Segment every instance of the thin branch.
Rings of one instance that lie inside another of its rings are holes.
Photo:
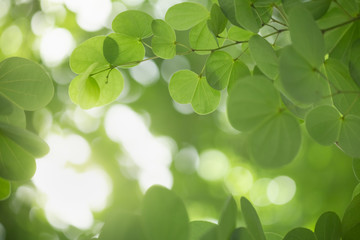
[[[350,23],[354,22],[358,20],[360,20],[360,16],[358,16],[342,23],[335,25],[331,27],[320,30],[323,32],[321,33],[324,33],[331,30],[344,26]]]

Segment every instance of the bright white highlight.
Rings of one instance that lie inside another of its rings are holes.
[[[143,0],[122,0],[123,3],[128,6],[136,6],[141,4],[145,1]]]
[[[61,64],[63,60],[69,56],[73,49],[75,45],[74,39],[69,31],[65,29],[61,28],[56,28],[45,33],[41,39],[40,48],[40,55],[42,59],[47,66],[53,67]]]
[[[170,170],[168,169],[171,163],[172,157],[168,144],[164,143],[164,138],[159,138],[154,136],[150,133],[141,116],[128,107],[121,105],[115,105],[110,108],[106,114],[105,121],[105,130],[110,139],[121,144],[131,158],[139,169],[137,176],[140,180],[139,183],[141,188],[144,192],[154,183],[162,185],[171,188],[173,180]]]
[[[37,170],[35,175],[32,180],[37,188],[44,196],[44,202],[40,203],[45,206],[45,214],[50,223],[57,228],[64,229],[71,225],[81,229],[89,229],[93,224],[93,218],[92,211],[100,211],[104,209],[107,203],[107,199],[110,194],[112,189],[110,180],[106,173],[97,167],[90,167],[80,173],[68,166],[71,164],[82,164],[86,162],[90,155],[90,148],[86,140],[79,136],[74,134],[61,136],[56,134],[51,134],[45,139],[50,147],[50,153],[43,158],[37,160]]]
[[[243,167],[236,167],[232,169],[231,170],[225,180],[225,185],[232,195],[237,196],[243,195],[247,193],[252,188],[253,182],[253,177],[250,171],[247,169]]]
[[[166,82],[169,82],[172,74],[180,70],[185,69],[190,69],[190,64],[187,58],[183,56],[175,56],[175,57],[171,59],[167,59],[162,62],[161,67],[161,74],[163,78]]]
[[[160,75],[159,70],[157,66],[154,62],[154,61],[149,60],[141,63],[138,65],[130,69],[130,73],[133,78],[139,83],[145,86],[151,85],[152,84],[159,80]]]
[[[97,115],[91,114],[93,113],[97,110],[96,108],[89,110],[84,110],[79,107],[77,107],[74,112],[74,114],[72,118],[77,128],[81,131],[85,133],[88,133],[96,131],[100,125],[100,121]]]
[[[215,181],[223,179],[227,174],[229,169],[229,164],[228,159],[225,154],[217,150],[213,149],[209,150],[207,150],[200,154],[200,162],[198,170],[198,174],[204,179],[208,181]]]
[[[1,33],[0,44],[2,52],[6,55],[11,55],[16,53],[19,49],[20,48],[23,41],[23,35],[20,29],[17,25],[11,25],[3,31],[2,35]]]
[[[270,178],[260,178],[262,179],[258,179],[253,185],[250,191],[250,199],[253,204],[257,206],[266,206],[271,204],[267,196],[267,188],[271,180]]]
[[[0,3],[0,18],[4,17],[8,12],[10,8],[10,0],[1,0]]]
[[[54,22],[55,22],[54,18],[47,15],[43,12],[39,11],[34,14],[31,20],[31,28],[34,34],[38,35],[39,36],[43,34],[54,26]]]
[[[279,176],[275,178],[269,183],[269,184],[267,188],[267,195],[270,201],[274,204],[278,205],[282,205],[288,203],[294,196],[296,192],[296,185],[294,181],[294,180],[289,177],[285,176]]]
[[[85,30],[90,32],[97,31],[106,26],[107,21],[111,13],[112,5],[110,0],[65,0],[65,4],[69,9],[77,14],[77,22],[81,28]]]

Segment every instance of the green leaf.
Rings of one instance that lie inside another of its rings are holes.
[[[235,1],[235,14],[237,21],[240,25],[246,29],[255,33],[259,33],[258,32],[261,26],[261,24],[255,11],[251,6],[252,2],[249,0],[242,0],[240,1]]]
[[[52,98],[54,93],[54,89],[51,77],[49,75],[42,66],[30,60],[17,57],[12,57],[0,62],[0,95],[23,110],[34,111],[46,106]]]
[[[181,70],[172,75],[170,80],[169,87],[169,91],[172,98],[177,102],[182,104],[191,103],[194,110],[196,112],[199,114],[207,114],[212,112],[216,109],[220,102],[220,92],[212,88],[207,82],[206,78],[198,76],[197,74],[191,71],[187,70]]]
[[[247,228],[241,227],[236,229],[235,229],[232,234],[230,240],[254,240],[254,239]]]
[[[134,37],[126,35],[119,33],[112,33],[107,36],[104,41],[103,48],[103,52],[105,57],[107,61],[113,65],[117,66],[126,67],[131,67],[137,65],[144,58],[145,54],[145,49],[141,41]]]
[[[212,52],[206,62],[205,68],[206,76],[208,82],[210,86],[214,88],[214,89],[221,90],[227,87],[228,85],[230,76],[232,72],[233,64],[234,63],[233,59],[228,53],[221,51]]]
[[[352,196],[352,199],[356,197],[358,195],[360,195],[360,182],[354,189]]]
[[[0,177],[9,180],[13,180],[17,181],[30,179],[34,174],[36,169],[36,165],[34,157],[30,153],[26,151],[12,140],[4,135],[0,134],[0,162],[1,166],[0,171]]]
[[[154,36],[152,39],[152,49],[155,55],[165,59],[169,59],[173,58],[176,54],[176,37],[175,32],[171,27],[171,26],[164,21],[162,20],[154,20],[152,23],[152,30],[154,34]]]
[[[280,70],[280,81],[282,86],[292,101],[294,100],[301,103],[307,104],[314,103],[320,100],[322,97],[330,95],[329,91],[329,87],[326,79],[322,78],[318,71],[313,69],[307,61],[302,57],[291,47],[287,47],[282,50],[279,62]]]
[[[221,97],[220,91],[218,91],[212,88],[208,83],[205,77],[201,77],[198,82],[191,104],[195,112],[202,115],[208,114],[216,110],[216,109],[220,102],[220,95]]]
[[[13,141],[28,152],[33,156],[37,158],[39,158],[45,155],[49,152],[49,146],[39,137],[33,133],[25,129],[19,127],[4,123],[0,122],[0,133],[4,135]]]
[[[6,107],[5,104],[9,104],[10,108],[8,110],[4,110],[6,111],[6,113],[0,114],[0,122],[2,122],[16,126],[21,128],[25,128],[26,126],[26,119],[24,110],[21,109],[14,105],[4,98],[0,97],[0,106],[5,107]]]
[[[237,214],[237,206],[235,201],[233,197],[229,196],[222,210],[221,215],[219,219],[219,239],[229,239],[236,226]]]
[[[333,48],[329,55],[331,58],[335,58],[340,60],[344,63],[348,64],[350,59],[351,48],[353,44],[357,39],[357,37],[360,33],[360,29],[357,24],[349,24],[351,27],[347,30],[343,36],[337,44],[335,48]]]
[[[349,68],[351,76],[354,79],[358,86],[360,86],[360,39],[356,41],[355,41],[352,46],[350,52],[350,57]]]
[[[310,63],[311,67],[317,68],[323,63],[325,54],[325,44],[323,36],[320,30],[312,16],[309,11],[302,7],[294,7],[289,14],[289,29],[293,47],[301,56],[305,58],[308,63]]]
[[[205,55],[209,54],[211,49],[214,49],[218,47],[218,44],[213,35],[208,28],[207,25],[206,21],[203,21],[191,29],[189,33],[189,38],[190,46],[194,49],[201,50],[203,51],[198,51],[195,53],[200,54],[205,54]]]
[[[330,145],[337,141],[340,132],[341,124],[341,117],[338,111],[332,106],[325,105],[314,108],[307,115],[305,120],[306,128],[311,137],[316,141],[321,144],[326,145]]]
[[[249,39],[249,49],[253,58],[257,65],[264,74],[271,79],[273,79],[277,78],[278,74],[278,59],[274,50],[270,44],[269,42],[268,42],[263,38],[258,35],[255,35]]]
[[[360,159],[358,158],[354,158],[353,161],[353,170],[356,177],[360,182]]]
[[[165,17],[165,21],[171,25],[175,30],[187,30],[191,28],[201,22],[205,20],[209,17],[209,13],[207,9],[202,5],[200,4],[187,2],[183,2],[170,7],[166,13]]]
[[[292,161],[299,151],[301,143],[301,132],[299,124],[296,118],[286,112],[280,112],[266,121],[250,134],[250,143],[251,155],[256,162],[263,167],[271,168],[278,167],[285,165]]]
[[[332,212],[326,212],[321,215],[318,220],[315,227],[315,232],[317,239],[318,240],[340,240],[341,236],[341,223],[340,219],[336,213]]]
[[[227,110],[229,121],[233,127],[240,131],[249,131],[261,125],[265,120],[278,112],[281,105],[279,94],[270,81],[264,77],[260,76],[251,76],[253,77],[248,77],[238,82],[230,92],[227,101]]]
[[[304,5],[312,14],[312,15],[316,20],[321,18],[328,10],[332,1],[333,0],[313,0],[305,2],[304,1]]]
[[[243,29],[239,27],[233,26],[229,29],[228,34],[228,38],[232,40],[241,42],[242,41],[248,41],[254,34],[254,33]]]
[[[122,74],[117,69],[108,70],[110,71],[110,73],[106,72],[98,73],[100,74],[93,75],[93,77],[96,81],[98,85],[100,90],[100,94],[97,103],[96,101],[96,106],[102,106],[112,102],[116,100],[119,96],[123,89],[124,85],[124,80]]]
[[[11,192],[11,186],[10,182],[4,179],[0,178],[0,201],[5,200],[10,196]]]
[[[309,229],[303,228],[296,228],[288,232],[284,238],[284,240],[317,240],[315,234],[311,231]]]
[[[190,240],[202,240],[204,236],[206,236],[207,233],[211,232],[212,229],[216,228],[216,224],[210,222],[202,221],[193,221],[189,223],[190,232],[189,239]]]
[[[252,205],[249,201],[249,200],[242,196],[240,200],[242,213],[247,227],[252,237],[257,240],[266,240],[262,227],[260,220],[256,212],[256,211]]]
[[[360,235],[360,217],[359,219],[360,213],[360,195],[356,195],[352,200],[345,211],[344,215],[342,219],[342,239],[345,240],[357,240]]]
[[[352,157],[359,158],[360,158],[360,147],[359,149],[360,143],[360,117],[353,115],[346,115],[343,119],[339,138],[338,143],[338,144],[344,152]]]
[[[152,186],[146,193],[144,197],[142,211],[144,229],[149,240],[187,240],[189,236],[189,220],[185,206],[181,199],[173,192],[161,186]]]
[[[3,116],[10,115],[12,113],[14,105],[9,101],[5,98],[0,95],[0,107],[1,105],[0,112],[0,119]]]
[[[270,232],[265,232],[266,239],[269,240],[283,240],[283,237],[280,235],[276,233]]]
[[[229,79],[228,88],[228,92],[230,92],[233,87],[234,86],[235,86],[237,82],[251,75],[249,68],[241,61],[239,60],[237,60],[233,62],[233,64],[231,74]]]
[[[210,14],[210,18],[211,19],[207,20],[207,25],[209,29],[214,35],[215,37],[217,36],[224,31],[227,23],[227,19],[224,15],[221,9],[217,4],[213,4],[211,10]]]
[[[99,236],[99,240],[110,240],[119,239],[144,240],[145,236],[142,227],[141,217],[140,216],[122,211],[116,211],[115,213],[111,213],[110,217],[107,218]]]
[[[241,27],[240,26],[236,18],[235,7],[235,5],[234,0],[218,0],[220,7],[222,11],[226,17],[233,25],[237,26]]]
[[[338,2],[341,6],[347,12],[354,17],[358,16],[359,12],[359,2],[358,4],[357,0],[337,0]]]
[[[353,93],[359,92],[360,94],[360,89],[358,85],[351,79],[348,68],[344,64],[338,60],[329,57],[325,64],[326,71],[331,88],[333,96],[332,97],[334,104],[341,113],[353,114],[359,116],[360,116],[360,106],[357,104],[353,105],[358,99],[358,94]],[[346,92],[341,94],[336,93],[340,91]],[[349,91],[351,93],[345,93]]]
[[[79,104],[80,107],[84,109],[89,109],[96,106],[100,96],[100,88],[97,82],[93,77],[87,76],[80,74],[80,75],[74,78],[71,83],[69,87],[69,94],[71,99],[74,103]]]
[[[85,41],[75,48],[71,55],[69,60],[70,66],[72,71],[78,74],[85,72],[92,64],[97,63],[97,68],[93,69],[93,73],[99,71],[109,66],[109,64],[105,58],[103,54],[103,49],[104,41],[106,37],[104,36],[97,36],[89,39]]]
[[[123,12],[122,12],[115,17],[112,23],[112,29],[117,33],[119,33],[127,35],[136,38],[141,39],[149,37],[152,35],[151,24],[153,18],[149,15],[144,12],[136,10],[128,10]]]

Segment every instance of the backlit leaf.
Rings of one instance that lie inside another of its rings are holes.
[[[209,17],[209,13],[207,9],[202,5],[200,4],[187,2],[183,2],[170,7],[166,13],[165,17],[165,21],[171,25],[175,30],[187,30],[191,28],[201,22],[205,20]]]
[[[119,33],[127,35],[136,38],[141,39],[149,37],[152,35],[151,25],[152,19],[153,21],[152,17],[144,12],[136,10],[129,10],[122,12],[115,17],[112,23],[112,29],[117,33]]]
[[[154,20],[152,23],[152,28],[154,35],[152,39],[152,49],[155,55],[165,59],[169,59],[173,58],[176,54],[176,36],[174,31],[169,24],[162,20]]]
[[[199,114],[208,114],[216,110],[216,109],[220,102],[220,95],[221,97],[220,91],[213,89],[208,83],[205,77],[201,77],[198,81],[198,82],[191,104],[195,112]]]
[[[247,228],[241,227],[236,229],[235,229],[232,234],[230,240],[255,240],[252,236]]]
[[[251,75],[249,68],[241,61],[239,60],[237,60],[233,62],[232,69],[229,80],[228,88],[228,92],[230,92],[233,87],[234,86],[235,86],[237,82]]]
[[[360,39],[353,43],[350,53],[350,57],[349,68],[351,76],[354,79],[358,86],[360,86]]]
[[[190,233],[189,240],[203,240],[203,237],[208,233],[214,228],[216,228],[216,224],[204,221],[193,221],[189,223]]]
[[[206,77],[208,82],[210,86],[218,90],[222,90],[228,86],[230,76],[232,71],[233,65],[233,59],[228,53],[221,51],[217,51],[212,53],[209,57],[206,62],[206,69],[205,67]]]
[[[235,201],[233,197],[229,196],[222,210],[221,215],[219,219],[219,239],[229,239],[236,226],[237,214],[237,206]]]
[[[191,29],[189,33],[189,38],[190,46],[194,49],[201,50],[203,51],[197,51],[198,54],[209,54],[211,49],[217,48],[218,44],[213,35],[208,28],[207,25],[206,21],[203,21]]]
[[[172,98],[177,102],[183,104],[191,103],[192,100],[197,86],[199,81],[199,76],[195,73],[189,70],[182,70],[173,74],[170,81],[169,86],[169,91]]]
[[[222,11],[227,18],[233,25],[240,26],[236,18],[235,9],[235,4],[234,0],[218,0],[220,7]]]
[[[16,57],[12,57],[0,62],[0,95],[21,109],[31,111],[37,110],[47,105],[53,97],[54,89],[51,77],[49,75],[42,66],[37,63],[27,59]]]
[[[228,34],[228,38],[235,41],[248,41],[254,34],[254,33],[243,29],[239,27],[233,26],[229,29]]]
[[[354,158],[353,161],[353,170],[356,177],[360,182],[360,159],[358,158]]]

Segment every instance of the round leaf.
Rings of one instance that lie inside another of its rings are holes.
[[[187,30],[191,28],[209,17],[209,12],[203,5],[195,3],[185,2],[184,3],[180,3],[170,7],[166,13],[165,17],[165,21],[169,23],[175,30]]]
[[[250,76],[251,74],[249,69],[244,63],[239,60],[237,60],[233,62],[233,64],[231,74],[229,80],[228,88],[228,92],[230,92],[234,85],[236,85],[237,82],[240,81],[245,78]]]
[[[110,73],[106,72],[98,73],[100,74],[93,75],[93,77],[96,81],[98,85],[100,90],[100,94],[97,103],[96,101],[96,106],[102,106],[112,102],[116,100],[119,96],[123,89],[124,85],[124,80],[122,74],[116,69],[112,69]]]
[[[11,186],[10,182],[4,179],[0,178],[0,201],[5,200],[10,196],[11,192]]]
[[[220,96],[221,96],[220,92],[212,88],[208,83],[205,77],[201,77],[198,82],[191,104],[195,112],[202,115],[208,114],[216,110],[216,109],[220,102]]]
[[[74,78],[71,83],[69,87],[69,95],[72,101],[77,104],[82,108],[85,109],[89,109],[96,106],[100,96],[100,88],[96,80],[92,77],[81,74],[80,75]]]
[[[222,11],[227,18],[233,25],[240,26],[238,22],[237,21],[235,11],[235,5],[234,0],[218,0],[220,7]]]
[[[315,229],[315,233],[317,237],[317,240],[340,240],[341,236],[341,223],[340,219],[336,213],[332,212],[326,212],[320,216],[316,224]]]
[[[235,14],[237,21],[240,25],[246,29],[255,33],[257,33],[259,30],[261,26],[261,22],[259,20],[254,8],[253,10],[251,4],[253,3],[249,0],[243,0],[239,1],[234,1],[235,5]]]
[[[190,233],[189,240],[203,240],[204,236],[206,236],[212,229],[216,228],[216,224],[204,221],[193,221],[189,223]]]
[[[341,117],[338,111],[332,106],[324,105],[325,106],[320,106],[313,109],[307,114],[305,121],[307,130],[311,137],[316,141],[321,144],[326,145],[330,145],[337,141],[341,125]]]
[[[255,35],[249,39],[249,49],[253,58],[257,65],[264,74],[271,79],[273,79],[277,78],[278,74],[278,59],[274,50],[270,44],[263,38],[258,35]]]
[[[112,33],[107,36],[104,41],[103,48],[103,52],[105,57],[107,61],[113,65],[118,66],[129,67],[137,65],[144,58],[145,54],[145,49],[141,41],[134,37],[119,33]]]
[[[235,201],[233,197],[229,196],[222,210],[221,215],[219,219],[219,238],[222,239],[229,239],[236,226],[237,214],[237,206]]]
[[[351,202],[345,211],[342,221],[342,239],[345,240],[357,240],[360,235],[360,217],[359,219],[360,213],[360,194],[353,198]]]
[[[93,72],[96,72],[108,67],[109,64],[105,58],[103,54],[103,47],[104,41],[106,37],[104,36],[96,36],[85,41],[75,48],[71,55],[69,60],[70,66],[72,71],[78,74],[85,72],[92,64],[97,63],[97,68],[93,69]]]
[[[298,239],[305,240],[317,240],[315,234],[311,231],[309,229],[303,228],[296,228],[288,232],[284,238],[284,240],[300,240]]]
[[[206,77],[208,82],[210,86],[214,88],[214,89],[221,90],[227,87],[228,85],[230,76],[232,71],[233,63],[234,62],[232,58],[228,53],[221,51],[217,51],[212,53],[209,57],[206,62],[206,69],[205,67]]]
[[[7,102],[11,107],[9,110],[10,112],[5,113],[7,114],[0,114],[0,122],[2,122],[16,126],[21,128],[25,128],[26,126],[26,119],[24,110],[23,110],[18,107],[14,105],[4,98],[0,97],[3,101]],[[0,104],[2,106],[4,106],[1,101]]]
[[[207,22],[208,27],[210,31],[215,35],[213,36],[217,36],[224,31],[225,28],[227,23],[227,19],[224,15],[221,9],[217,4],[213,4],[211,10],[210,14],[210,18]]]
[[[146,193],[144,197],[142,210],[143,224],[145,232],[149,239],[164,240],[181,240],[188,239],[189,235],[189,221],[185,206],[181,199],[173,192],[161,186],[152,186]]]
[[[49,75],[42,66],[30,60],[16,57],[6,59],[0,63],[0,95],[23,110],[33,111],[41,108],[47,105],[53,97],[54,89],[52,81]]]
[[[308,104],[316,102],[320,100],[324,96],[330,95],[329,90],[328,84],[326,79],[322,78],[318,72],[312,68],[306,60],[302,57],[291,47],[286,47],[288,48],[283,49],[280,58],[279,62],[280,68],[280,80],[283,87],[288,94],[291,99],[297,101],[301,103]]]
[[[241,42],[244,41],[248,41],[254,34],[254,33],[243,29],[239,27],[233,26],[229,29],[228,34],[228,38],[232,40]]]
[[[136,38],[141,39],[149,37],[152,35],[151,24],[153,18],[149,15],[144,12],[136,10],[128,10],[123,12],[122,12],[115,17],[112,23],[112,29],[117,33],[119,33],[127,35]]]
[[[256,211],[252,205],[249,201],[249,200],[242,196],[240,200],[242,213],[247,227],[253,239],[260,240],[266,240],[261,223]]]
[[[360,134],[359,136],[360,130],[360,117],[352,115],[348,115],[343,118],[338,144],[344,152],[352,157],[359,158],[360,158]]]
[[[172,98],[177,102],[183,104],[191,103],[192,100],[197,86],[199,81],[199,76],[195,73],[189,70],[181,70],[175,73],[174,73],[170,80],[169,87],[169,91]]]
[[[285,112],[281,112],[267,120],[253,132],[251,133],[250,140],[250,146],[252,157],[257,163],[263,167],[279,167],[289,163],[294,159],[298,152],[301,144],[301,133],[298,121],[291,115]]]
[[[239,81],[232,89],[227,100],[227,110],[229,121],[233,127],[240,131],[248,131],[253,129],[261,124],[268,118],[277,113],[280,107],[280,97],[278,92],[269,80],[261,76],[252,76]]]
[[[152,49],[155,55],[165,59],[169,59],[173,58],[176,54],[176,36],[174,31],[169,24],[162,20],[154,20],[152,23],[152,30],[154,34],[154,36],[152,39]]]
[[[218,44],[214,37],[210,31],[207,26],[206,21],[203,21],[191,29],[189,33],[189,38],[190,46],[194,49],[201,50],[203,51],[198,51],[195,53],[202,54],[209,54],[210,50],[218,47]]]
[[[301,56],[305,58],[308,63],[313,67],[317,68],[323,63],[325,54],[325,44],[323,36],[313,17],[310,12],[306,9],[302,7],[297,6],[290,10],[289,17],[289,29],[292,42],[294,48]]]
[[[353,43],[350,53],[351,54],[350,57],[349,68],[351,76],[354,79],[358,86],[360,86],[360,39]]]

